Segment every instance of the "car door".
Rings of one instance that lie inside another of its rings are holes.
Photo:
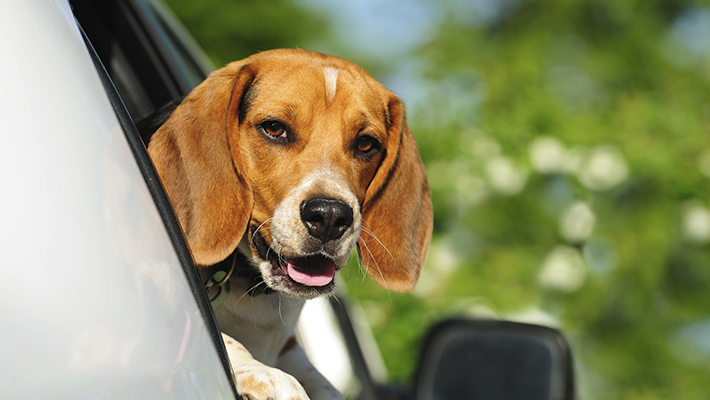
[[[0,198],[0,368],[0,392],[3,398],[23,399],[62,398],[172,398],[234,399],[234,386],[221,340],[177,222],[120,95],[103,64],[112,60],[99,58],[75,18],[85,9],[83,4],[58,0],[39,0],[7,3],[0,18],[0,53],[4,61],[0,67],[0,128],[0,179],[3,189]],[[131,29],[141,33],[142,25],[133,25]],[[155,70],[163,68],[156,60]],[[114,64],[107,69],[117,71]]]

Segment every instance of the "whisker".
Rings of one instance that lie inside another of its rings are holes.
[[[363,284],[368,274],[367,273],[367,269],[364,263],[364,258],[358,257],[358,265],[360,269],[360,272],[362,276],[362,282]],[[361,251],[365,251],[370,254],[370,259],[372,257],[374,261],[374,256],[370,251],[368,247],[363,238],[358,238],[358,241],[363,243],[360,245],[365,249]]]
[[[298,300],[292,303],[289,303],[292,311],[293,310],[297,308],[300,309],[301,309],[305,306],[306,300],[302,299],[296,299]]]
[[[373,254],[369,249],[369,248],[364,240],[365,239],[360,238],[361,241],[362,239],[362,243],[365,248],[370,255],[371,260],[372,259],[375,264],[376,269],[382,280],[384,284],[384,287],[387,291],[390,302],[392,301],[390,289],[389,288],[386,280]]]
[[[283,318],[282,309],[282,303],[281,298],[279,295],[278,302],[278,307],[279,317],[281,321],[284,326],[287,326]]]
[[[360,257],[356,257],[356,261],[359,268],[359,269],[363,275],[367,275],[365,269],[363,262],[363,261]],[[358,238],[358,242],[362,241],[364,246],[364,239],[360,237]]]
[[[257,287],[258,288],[262,285],[266,286],[266,283],[262,280],[254,285],[246,291],[247,293],[256,291]]]
[[[267,250],[266,257],[268,260],[269,251],[273,250],[275,252],[277,260],[278,261],[281,263],[283,263],[287,261],[281,256],[280,251],[278,248],[274,247],[275,245],[273,242],[271,247],[270,245],[268,249]]]
[[[270,217],[260,224],[254,231],[252,235],[252,241],[253,241],[255,236],[262,228],[265,224],[273,219],[273,217]]]
[[[342,309],[343,305],[338,297],[334,294],[331,295],[331,296],[338,304]]]
[[[239,298],[235,303],[235,305],[239,303],[249,292],[254,290],[259,284],[258,284],[256,285],[255,285],[251,288],[245,291]]]
[[[359,251],[357,257],[351,255],[347,263],[348,268],[343,268],[342,273],[349,277],[352,270],[354,268],[356,269],[356,273],[364,277],[368,274],[365,273],[365,268],[362,264],[362,261],[359,256],[360,252]],[[355,267],[352,267],[352,262],[356,263]],[[358,243],[363,239],[358,237]]]
[[[387,252],[390,257],[395,265],[398,270],[400,268],[397,264],[395,259],[389,250],[377,237],[372,231],[368,229],[363,226],[361,226],[361,230],[366,233],[373,237]]]

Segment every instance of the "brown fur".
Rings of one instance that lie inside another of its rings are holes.
[[[172,200],[197,264],[210,265],[223,260],[234,250],[250,224],[266,224],[283,198],[326,158],[356,197],[361,207],[363,229],[358,247],[364,267],[373,279],[391,290],[411,290],[415,285],[428,248],[432,227],[431,202],[424,169],[413,136],[406,123],[403,103],[358,66],[338,58],[301,50],[276,50],[261,53],[233,63],[213,73],[186,98],[169,119],[156,133],[149,147],[150,154]],[[295,138],[293,143],[281,146],[268,143],[256,130],[256,125],[267,119],[278,119],[289,124]],[[382,150],[369,160],[353,157],[353,144],[363,129],[382,143]],[[323,67],[334,66],[339,72],[336,96],[329,102],[323,79]],[[271,242],[270,229],[262,229],[264,240]]]

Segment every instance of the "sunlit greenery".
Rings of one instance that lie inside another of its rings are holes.
[[[419,1],[427,7],[436,7],[436,25],[423,42],[391,59],[350,49],[325,14],[295,1],[257,2],[169,0],[171,5],[218,65],[259,50],[284,46],[327,50],[365,65],[378,80],[396,80],[398,71],[407,71],[419,89],[408,101],[408,116],[427,166],[433,196],[436,225],[429,257],[417,291],[410,294],[389,293],[365,278],[353,264],[344,274],[350,292],[362,300],[394,381],[410,379],[420,341],[428,325],[450,314],[494,316],[551,324],[563,328],[573,343],[583,399],[706,399],[710,394],[710,152],[710,8],[702,2],[659,0],[475,0]]]

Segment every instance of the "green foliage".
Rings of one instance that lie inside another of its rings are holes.
[[[580,170],[543,173],[532,168],[524,190],[514,194],[492,193],[469,207],[452,212],[458,158],[467,156],[460,137],[440,135],[440,131],[461,131],[461,119],[415,123],[429,167],[436,161],[435,179],[446,179],[439,169],[450,170],[449,184],[432,183],[440,234],[446,237],[451,232],[469,231],[477,240],[478,258],[462,254],[459,268],[444,284],[454,294],[467,287],[472,295],[483,296],[503,315],[521,309],[527,301],[552,316],[573,336],[581,368],[580,379],[584,394],[590,398],[670,398],[699,396],[710,391],[702,377],[708,373],[708,350],[697,354],[702,361],[686,359],[678,354],[679,333],[687,323],[710,318],[710,294],[707,276],[709,250],[705,238],[701,245],[684,237],[682,222],[689,200],[708,204],[710,186],[698,167],[698,157],[710,147],[708,136],[710,95],[706,55],[680,65],[674,57],[684,52],[683,43],[672,42],[670,31],[683,13],[703,12],[689,3],[660,1],[626,2],[580,0],[572,2],[524,1],[484,26],[472,26],[463,21],[455,4],[437,36],[419,52],[429,63],[428,78],[439,79],[468,70],[477,71],[486,98],[479,106],[476,127],[498,143],[501,153],[529,169],[528,153],[534,140],[542,135],[554,138],[571,150],[610,146],[619,150],[628,166],[628,177],[604,191],[580,183]],[[568,292],[539,284],[539,274],[547,252],[558,244],[581,249],[588,273],[582,286]],[[591,236],[578,241],[563,238],[559,226],[561,212],[576,200],[588,203],[596,222]],[[603,243],[611,260],[594,269],[593,244]],[[468,172],[485,176],[485,168],[472,167]],[[708,346],[683,342],[680,346]]]
[[[409,59],[369,60],[361,53],[348,53],[344,42],[327,45],[383,75],[414,65],[425,87],[422,98],[407,99],[409,120],[428,170],[435,211],[435,234],[417,291],[407,294],[388,292],[363,277],[355,263],[342,274],[352,294],[364,303],[393,380],[409,380],[426,326],[450,314],[482,315],[551,323],[562,328],[573,341],[583,399],[702,399],[710,392],[707,376],[710,368],[710,239],[703,227],[710,217],[710,164],[702,173],[699,164],[710,163],[710,46],[700,31],[687,35],[688,27],[710,15],[707,3],[664,0],[513,0],[471,2],[452,0],[432,2],[440,11],[437,28]],[[210,3],[173,0],[168,1],[219,65],[261,49],[285,46],[302,46],[329,41],[325,16],[310,13],[293,2],[217,1]],[[488,15],[472,4],[501,6]]]
[[[289,0],[254,1],[246,0],[167,0],[166,2],[205,50],[216,66],[220,67],[229,62],[244,58],[256,52],[283,47],[291,48],[304,46],[309,40],[313,40],[328,33],[328,27],[322,19]]]

